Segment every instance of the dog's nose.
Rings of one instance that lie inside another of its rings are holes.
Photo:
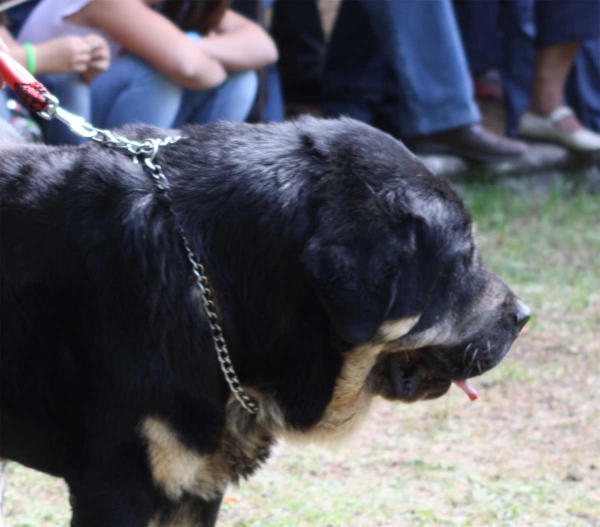
[[[515,305],[515,324],[518,332],[522,329],[529,320],[531,316],[531,311],[529,307],[523,302],[519,299],[517,299]]]

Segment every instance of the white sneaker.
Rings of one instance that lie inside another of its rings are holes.
[[[567,117],[574,115],[572,110],[567,107],[563,106],[554,110],[551,114],[546,117],[539,116],[529,112],[524,113],[519,124],[519,135],[528,139],[543,140],[547,140],[559,143],[572,150],[583,152],[589,152],[600,151],[600,134],[587,129],[582,129],[572,132],[565,132],[560,130],[557,126],[558,122]]]

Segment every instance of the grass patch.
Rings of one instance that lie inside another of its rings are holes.
[[[598,328],[600,303],[600,197],[575,190],[571,186],[556,182],[548,192],[540,192],[524,183],[515,188],[498,185],[476,184],[459,187],[478,227],[479,247],[485,263],[502,277],[532,308],[533,316],[529,327],[557,336],[565,332],[584,333],[583,339]]]

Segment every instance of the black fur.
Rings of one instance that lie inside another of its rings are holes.
[[[225,406],[230,394],[217,360],[208,323],[194,288],[193,277],[165,198],[156,192],[148,173],[124,153],[91,143],[75,149],[24,145],[0,148],[2,215],[2,455],[67,480],[74,499],[74,526],[144,526],[157,515],[168,525],[171,503],[153,482],[138,425],[146,415],[166,420],[186,445],[195,452],[209,454],[217,448],[225,425]],[[412,334],[424,331],[460,301],[470,305],[489,279],[469,263],[461,290],[447,296],[438,286],[445,272],[474,251],[470,217],[452,188],[435,178],[401,144],[385,134],[351,120],[329,121],[305,119],[280,125],[219,124],[182,130],[186,139],[161,149],[157,160],[171,183],[170,195],[179,221],[208,272],[232,359],[243,385],[275,399],[290,430],[309,430],[323,418],[347,355],[355,346],[377,341],[382,322],[424,314]],[[406,374],[409,364],[387,364],[401,356],[399,351],[380,360],[370,381],[383,396],[406,400],[417,398],[417,377]],[[208,503],[193,497],[197,521],[213,526],[221,499]],[[137,138],[165,136],[166,131],[133,126],[122,133]],[[433,345],[432,358],[409,366],[444,371],[444,365],[433,365],[441,347]],[[470,376],[457,366],[435,391],[435,397],[447,391],[450,379]],[[514,324],[497,339],[513,342]],[[398,367],[414,385],[398,384]]]

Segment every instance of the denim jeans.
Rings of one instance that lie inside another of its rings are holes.
[[[174,122],[174,126],[179,127],[185,124],[199,124],[215,122],[221,120],[233,122],[242,122],[246,120],[254,103],[258,90],[258,74],[254,71],[247,71],[230,74],[225,82],[219,86],[210,90],[203,91],[191,90],[183,90],[183,96],[177,116]]]
[[[145,61],[129,53],[114,60],[110,68],[92,83],[92,95],[93,121],[95,125],[104,128],[120,127],[125,124],[138,122],[163,127],[171,127],[189,123],[201,124],[219,120],[244,121],[248,114],[255,99],[258,87],[257,73],[251,71],[231,74],[223,84],[210,90],[187,90],[168,79]]]
[[[344,102],[351,112],[364,103],[354,114],[359,115],[374,111],[384,114],[388,130],[404,138],[425,135],[475,123],[480,120],[480,114],[475,102],[472,82],[455,17],[450,0],[343,0],[330,43],[325,71],[324,110],[328,115],[343,113]]]
[[[261,70],[262,91],[261,96],[254,105],[249,116],[251,122],[261,121],[272,122],[277,122],[285,120],[285,115],[284,98],[278,64],[271,64]],[[231,5],[231,9],[261,25],[265,24],[262,16],[263,12],[275,4],[276,0],[232,0]]]
[[[10,118],[10,112],[8,111],[7,104],[8,95],[6,90],[8,90],[8,88],[3,89],[5,90],[0,90],[0,119],[3,119],[8,121]]]
[[[577,57],[567,85],[567,100],[569,104],[576,112],[582,123],[587,127],[600,133],[600,37],[585,42]]]

